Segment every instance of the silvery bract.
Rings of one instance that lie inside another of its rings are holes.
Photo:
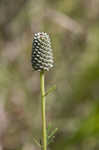
[[[32,66],[34,70],[41,71],[49,71],[51,67],[52,69],[53,65],[53,55],[51,45],[50,39],[48,34],[43,32],[38,32],[40,33],[37,33],[34,35],[32,49]]]

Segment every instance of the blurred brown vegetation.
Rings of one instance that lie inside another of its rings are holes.
[[[31,61],[32,38],[35,32],[39,32],[41,31],[46,32],[51,35],[53,49],[55,58],[55,66],[50,72],[46,73],[46,90],[54,84],[56,84],[57,88],[53,93],[47,96],[47,123],[52,124],[52,128],[57,127],[59,128],[58,132],[53,143],[48,146],[50,150],[99,150],[99,84],[99,0],[33,0],[0,0],[0,150],[40,150],[33,141],[33,137],[37,137],[38,141],[41,137],[41,123],[40,92],[39,73],[32,70]]]

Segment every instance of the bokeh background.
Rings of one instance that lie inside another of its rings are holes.
[[[33,139],[34,137],[40,141],[41,137],[41,112],[40,89],[39,73],[32,70],[31,62],[32,40],[35,32],[46,32],[50,35],[55,59],[55,66],[51,71],[46,73],[46,90],[53,85],[57,86],[56,90],[47,96],[47,124],[51,125],[53,130],[57,126],[58,131],[54,140],[49,146],[49,150],[99,150],[99,0],[27,0],[0,0],[0,150],[40,150],[35,143]]]

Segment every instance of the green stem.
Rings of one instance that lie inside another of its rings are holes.
[[[44,71],[43,71],[41,72],[40,73],[40,78],[41,92],[41,104],[42,118],[42,129],[43,143],[43,150],[47,150],[47,139],[46,126],[46,120],[45,107],[45,93],[44,80]]]

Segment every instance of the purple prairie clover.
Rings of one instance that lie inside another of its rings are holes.
[[[48,34],[43,32],[41,32],[34,34],[34,35],[32,47],[32,57],[31,62],[32,60],[32,66],[34,70],[41,71],[49,71],[53,66],[54,61],[53,60],[53,54],[51,46],[51,42]]]

